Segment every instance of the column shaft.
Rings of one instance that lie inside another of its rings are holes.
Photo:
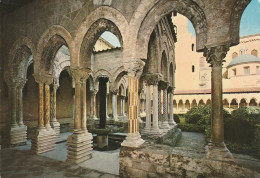
[[[158,124],[158,85],[153,85],[153,130],[157,130],[159,129]]]
[[[15,127],[19,125],[17,125],[17,119],[16,121],[17,115],[17,86],[11,86],[11,127]]]
[[[50,86],[47,84],[45,84],[45,125],[47,129],[51,128],[50,123]]]
[[[38,111],[39,113],[38,126],[40,129],[44,128],[44,85],[43,83],[39,83],[39,104],[38,108],[39,106],[39,111]]]
[[[150,91],[150,87],[148,84],[146,87],[146,125],[143,131],[143,133],[149,133],[151,129],[151,104]]]
[[[81,126],[82,130],[86,131],[86,119],[87,121],[86,117],[87,111],[86,112],[87,107],[86,100],[86,82],[85,78],[82,82],[81,91],[82,107],[82,119]]]
[[[77,81],[76,79],[75,88],[75,114],[74,127],[75,131],[76,131],[80,130],[80,126],[81,106],[80,107],[81,103],[81,84],[79,78]]]
[[[117,94],[116,93],[112,93],[112,111],[113,119],[115,120],[119,119],[117,117]]]
[[[170,116],[169,123],[171,125],[176,125],[176,122],[174,120],[173,105],[173,93],[169,93],[170,99],[170,114],[169,112]]]
[[[17,104],[18,108],[17,107],[18,112],[17,112],[18,114],[18,120],[19,126],[23,126],[24,125],[23,120],[23,86],[19,86],[17,89],[18,91],[17,95],[18,105]]]

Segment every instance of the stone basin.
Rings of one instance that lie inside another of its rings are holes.
[[[124,129],[122,129],[124,128],[116,125],[106,125],[106,128],[99,128],[99,125],[95,125],[95,128],[89,128],[89,132],[94,133],[100,135],[108,135],[110,133],[123,132]]]

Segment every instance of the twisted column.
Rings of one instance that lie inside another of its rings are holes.
[[[50,123],[50,86],[49,84],[45,84],[45,105],[44,103],[45,109],[45,125],[46,129],[50,129],[51,128]]]
[[[162,122],[162,118],[161,109],[161,89],[158,85],[158,118],[159,122]]]
[[[96,114],[96,98],[97,90],[93,90],[92,92],[91,90],[91,112],[92,110],[91,115],[92,119],[97,119]]]
[[[170,113],[169,114],[170,116],[168,121],[169,125],[176,125],[176,122],[174,121],[173,106],[173,89],[171,88],[169,88],[170,103]]]
[[[143,130],[142,134],[149,134],[151,130],[151,100],[150,96],[151,90],[150,92],[150,87],[148,84],[146,87],[146,125],[144,129]]]
[[[210,142],[206,148],[208,158],[222,160],[228,160],[232,159],[232,155],[226,147],[225,143],[224,142],[224,137],[223,114],[222,91],[222,62],[223,62],[227,52],[229,50],[229,46],[224,45],[222,46],[212,47],[208,49],[205,53],[205,56],[207,56],[207,60],[211,65],[212,70],[211,77],[211,96],[212,100],[211,105],[212,110],[211,117],[211,138]]]

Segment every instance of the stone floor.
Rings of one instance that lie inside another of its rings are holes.
[[[103,152],[93,150],[93,158],[78,165],[70,165],[65,162],[67,155],[66,138],[72,133],[61,134],[61,137],[57,139],[56,149],[52,151],[38,155],[31,154],[30,149],[31,145],[29,141],[27,145],[17,147],[10,149],[5,149],[0,151],[0,172],[1,178],[8,177],[78,177],[119,177],[119,149],[113,151],[109,151]],[[195,154],[189,156],[200,155],[205,156],[204,151],[205,142],[204,135],[199,133],[182,132],[182,137],[180,141],[177,146],[173,149],[175,153],[182,154]],[[260,162],[252,157],[244,155],[240,155],[234,154],[234,156],[239,163],[246,166],[256,170],[259,169],[260,171]]]

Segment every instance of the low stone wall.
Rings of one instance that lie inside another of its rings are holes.
[[[148,143],[144,143],[141,147],[136,149],[132,148],[122,147],[120,151],[120,177],[138,177],[142,178],[149,177],[247,177],[260,177],[260,173],[243,167],[235,163],[210,160],[205,158],[205,153],[193,153],[189,150],[182,150],[181,152],[175,151],[173,147],[168,146],[164,145],[159,145]]]

